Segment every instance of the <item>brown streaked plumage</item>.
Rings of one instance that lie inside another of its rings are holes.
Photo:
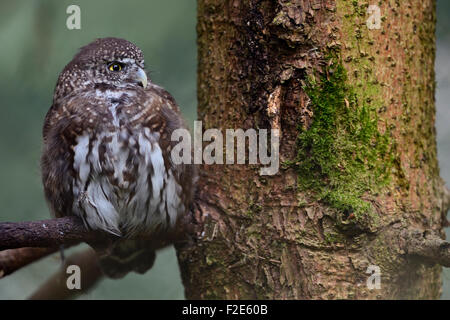
[[[60,75],[54,92],[53,103],[46,117],[43,130],[44,145],[41,163],[45,195],[53,214],[57,217],[72,215],[78,215],[90,229],[106,231],[121,237],[101,259],[104,272],[111,277],[120,277],[132,270],[144,273],[154,261],[154,252],[145,248],[148,244],[127,238],[164,232],[173,228],[179,218],[187,212],[193,195],[194,172],[190,165],[176,165],[171,161],[170,152],[175,143],[170,140],[173,130],[186,127],[175,101],[165,90],[149,81],[144,71],[143,55],[140,49],[126,40],[114,38],[104,38],[95,41],[82,48]]]

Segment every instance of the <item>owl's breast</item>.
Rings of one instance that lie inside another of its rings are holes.
[[[170,227],[175,224],[178,214],[185,210],[181,197],[182,189],[175,178],[173,170],[166,166],[159,142],[159,133],[151,132],[149,128],[140,126],[133,128],[117,125],[112,129],[86,133],[78,137],[74,150],[73,168],[76,175],[73,184],[74,201],[73,211],[85,220],[87,225],[95,229],[102,229],[115,234],[127,236],[139,232],[149,232]]]

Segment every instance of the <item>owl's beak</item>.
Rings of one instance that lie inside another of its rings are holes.
[[[135,74],[134,80],[135,80],[142,85],[143,88],[146,88],[147,86],[148,81],[147,76],[145,72],[142,68],[138,68],[137,72]]]

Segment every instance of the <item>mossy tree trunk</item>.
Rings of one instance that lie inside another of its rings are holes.
[[[431,0],[418,1],[282,0],[198,0],[199,74],[198,83],[199,115],[204,128],[237,129],[277,128],[281,130],[280,147],[281,170],[275,176],[261,176],[257,165],[204,165],[198,185],[198,200],[194,216],[197,230],[191,241],[177,247],[187,299],[306,299],[439,298],[441,267],[406,255],[397,238],[403,229],[413,228],[443,234],[442,184],[437,163],[434,122],[435,3]],[[381,269],[381,289],[369,289],[366,284],[370,264]],[[367,11],[372,2],[381,10],[380,28],[372,28],[377,8]]]

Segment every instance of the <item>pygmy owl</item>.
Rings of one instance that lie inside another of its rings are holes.
[[[104,273],[111,277],[121,277],[130,271],[145,272],[153,263],[155,256],[147,241],[137,240],[141,234],[147,239],[149,235],[167,232],[173,229],[180,217],[187,213],[193,193],[194,170],[189,164],[173,164],[170,154],[175,142],[171,142],[171,133],[178,128],[186,128],[175,101],[169,93],[149,80],[145,71],[143,53],[137,46],[125,40],[116,38],[103,38],[94,41],[81,49],[59,75],[53,98],[53,103],[46,116],[43,131],[44,148],[41,161],[43,182],[46,199],[53,214],[57,217],[75,215],[81,218],[87,227],[94,230],[102,230],[117,236],[118,240],[99,257]]]

